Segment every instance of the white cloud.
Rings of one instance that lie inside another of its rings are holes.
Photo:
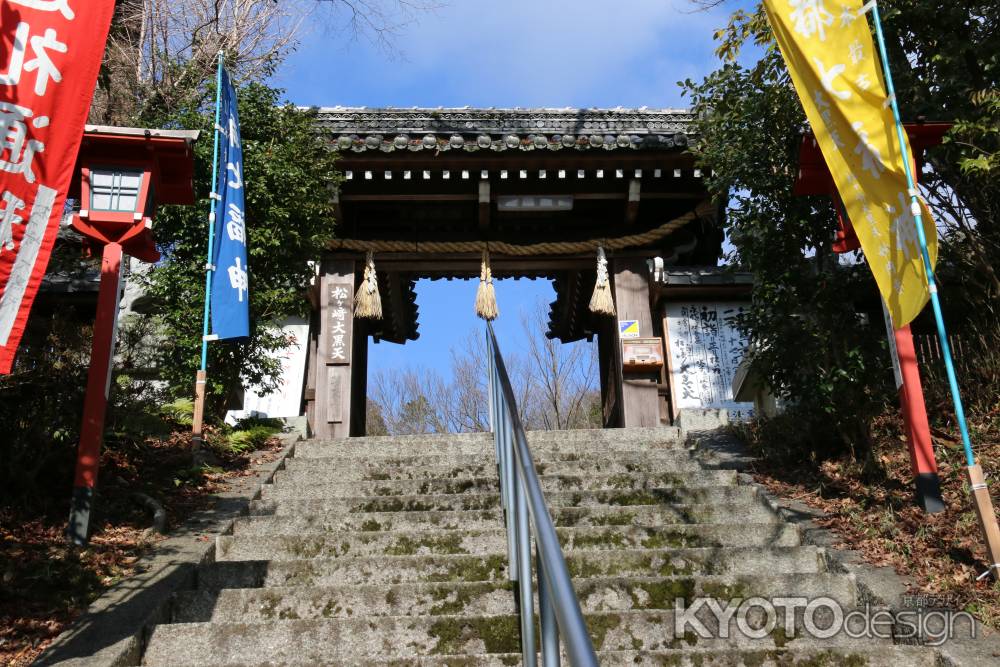
[[[320,67],[322,75],[311,72],[287,72],[284,83],[295,100],[299,96],[300,78],[326,89],[324,99],[315,99],[325,91],[310,89],[307,103],[384,105],[503,106],[666,106],[682,104],[675,81],[705,75],[712,67],[712,31],[725,23],[725,11],[695,12],[688,0],[621,0],[616,3],[594,0],[452,0],[451,4],[409,26],[396,43],[405,58],[393,60],[366,44],[356,42],[344,49],[330,48],[329,38],[311,37],[302,57],[293,58],[288,65],[296,69]],[[317,56],[334,67],[314,64]],[[343,72],[331,79],[329,72]]]

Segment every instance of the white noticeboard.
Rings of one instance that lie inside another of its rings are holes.
[[[291,318],[281,322],[281,333],[290,340],[290,345],[276,354],[281,366],[277,390],[267,395],[257,394],[258,387],[250,387],[245,391],[243,410],[233,415],[234,417],[255,416],[278,418],[299,416],[302,397],[309,330],[309,323],[301,318]]]
[[[731,418],[746,419],[753,415],[753,404],[733,402],[732,382],[747,345],[745,338],[731,320],[744,309],[745,304],[733,302],[690,302],[686,303],[668,303],[666,307],[665,328],[667,333],[672,392],[675,410],[686,408],[709,408],[728,409]]]

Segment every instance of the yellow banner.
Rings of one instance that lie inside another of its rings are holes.
[[[907,185],[907,181],[893,117],[867,18],[862,11],[863,0],[765,0],[764,5],[773,31],[806,114],[896,327],[909,323],[921,311],[929,296]],[[926,205],[921,198],[924,226],[933,267],[937,257],[937,237],[935,224]],[[913,166],[908,140],[905,149]]]

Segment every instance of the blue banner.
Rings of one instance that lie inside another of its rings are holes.
[[[219,129],[220,135],[220,167],[216,191],[221,196],[217,203],[214,231],[214,250],[212,263],[215,267],[212,279],[211,300],[212,333],[223,339],[249,337],[249,298],[244,197],[243,158],[240,134],[236,93],[224,68],[221,74]]]

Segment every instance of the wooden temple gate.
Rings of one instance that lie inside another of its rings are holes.
[[[324,257],[311,296],[313,307],[305,395],[306,414],[313,433],[319,437],[359,436],[365,433],[368,338],[399,344],[419,337],[415,285],[419,278],[479,278],[481,250],[489,250],[494,278],[517,277],[552,279],[557,295],[550,309],[548,336],[564,343],[597,337],[605,427],[654,426],[671,421],[665,368],[625,365],[618,321],[636,320],[641,337],[663,336],[662,290],[652,283],[652,267],[715,266],[721,250],[720,208],[710,203],[692,156],[686,152],[691,114],[672,110],[373,109],[321,108],[317,122],[339,149],[344,180],[333,188],[338,237]],[[381,320],[354,319],[353,302],[369,250],[374,253],[383,312]],[[597,316],[588,309],[596,278],[596,247],[605,248],[617,316]]]

